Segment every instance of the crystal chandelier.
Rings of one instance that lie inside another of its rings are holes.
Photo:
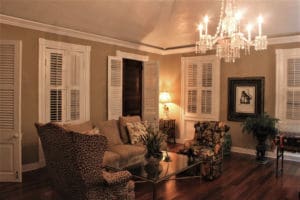
[[[216,48],[216,56],[220,59],[224,58],[225,62],[235,62],[236,59],[240,57],[241,50],[244,50],[246,55],[250,55],[250,47],[254,46],[255,50],[263,50],[267,49],[267,36],[262,34],[262,25],[263,19],[260,15],[257,20],[258,24],[258,34],[255,38],[253,42],[251,38],[251,33],[252,25],[248,24],[246,28],[247,30],[247,38],[240,30],[240,21],[242,16],[240,12],[236,10],[235,4],[235,0],[222,0],[222,2],[219,21],[216,32],[214,36],[208,34],[208,24],[209,20],[208,16],[204,16],[204,23],[199,24],[198,28],[199,32],[199,39],[196,43],[196,53],[205,53],[209,50]]]

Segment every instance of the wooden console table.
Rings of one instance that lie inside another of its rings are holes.
[[[175,144],[176,143],[175,136],[175,119],[160,119],[159,122],[159,129],[168,135],[168,141],[172,140],[171,141]]]
[[[300,134],[292,133],[281,133],[280,135],[276,136],[275,141],[276,147],[277,145],[276,164],[276,177],[278,177],[279,171],[282,175],[283,171],[283,165],[284,155],[284,151],[295,152],[300,152]],[[279,165],[279,161],[281,158],[281,167],[282,168],[278,169]]]

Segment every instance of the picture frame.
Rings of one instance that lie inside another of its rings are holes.
[[[265,77],[240,77],[236,78],[228,78],[228,113],[227,117],[229,121],[244,121],[248,117],[256,117],[259,115],[263,114],[264,110],[264,87]]]

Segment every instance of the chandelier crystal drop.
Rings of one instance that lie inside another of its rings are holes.
[[[200,53],[204,54],[209,50],[216,49],[216,56],[220,59],[224,58],[224,62],[235,62],[236,59],[240,58],[241,53],[240,52],[244,49],[245,54],[249,56],[251,46],[254,46],[254,50],[263,50],[267,49],[267,36],[262,34],[262,27],[263,19],[260,15],[257,20],[258,31],[258,35],[254,38],[253,42],[251,36],[252,25],[248,24],[246,28],[247,30],[247,37],[240,31],[241,27],[240,24],[242,13],[236,10],[235,4],[235,0],[222,0],[222,2],[219,21],[216,32],[214,36],[208,34],[208,24],[209,20],[208,16],[205,15],[203,23],[199,24],[198,28],[199,32],[199,39],[196,43],[196,53]]]

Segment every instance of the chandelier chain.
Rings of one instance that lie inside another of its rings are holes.
[[[221,4],[221,8],[220,13],[219,20],[216,32],[214,36],[214,39],[217,38],[217,37],[220,33],[222,22],[222,20],[224,13],[225,0],[222,0]]]

